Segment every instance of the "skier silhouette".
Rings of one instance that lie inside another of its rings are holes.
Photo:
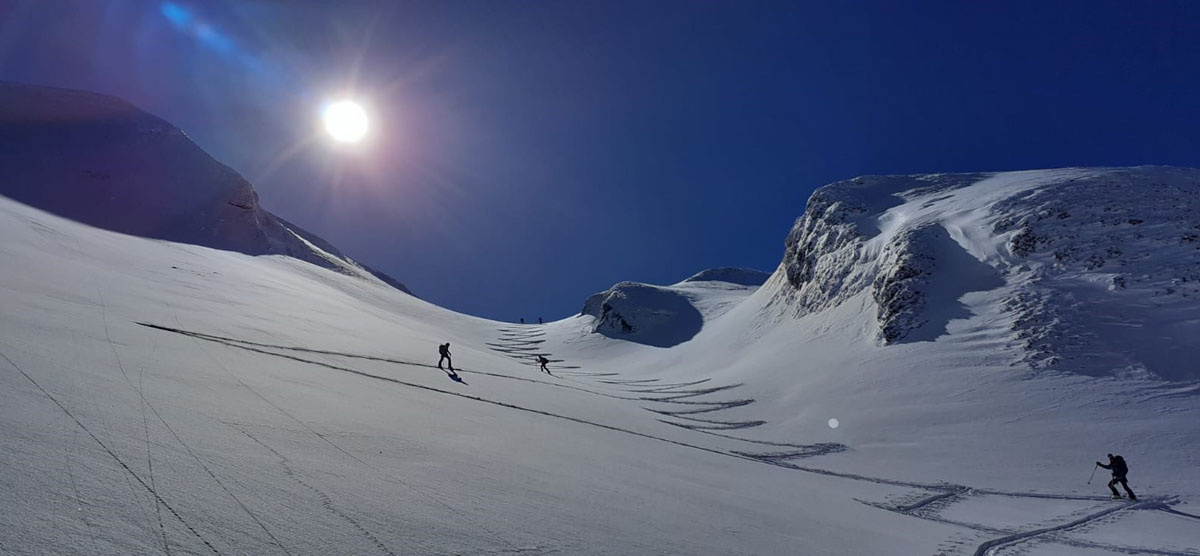
[[[1111,454],[1107,454],[1109,461],[1107,465],[1098,461],[1095,465],[1111,470],[1113,478],[1109,481],[1108,486],[1111,489],[1114,499],[1121,498],[1121,495],[1115,487],[1118,483],[1122,485],[1130,500],[1137,500],[1137,498],[1128,485],[1127,479],[1128,467],[1123,457],[1119,455],[1115,455]]]
[[[545,357],[541,355],[537,355],[537,361],[540,365],[541,370],[547,374],[551,374],[547,366],[549,360]]]
[[[450,344],[448,341],[447,343],[439,345],[439,351],[440,357],[438,363],[438,368],[444,370],[442,366],[443,361],[447,362],[450,372],[454,373],[455,371],[452,363],[450,349],[449,351]]]
[[[539,317],[538,320],[538,324],[541,325],[543,324],[543,320],[542,317]]]
[[[520,319],[520,323],[523,324],[525,324],[525,320],[522,316]]]

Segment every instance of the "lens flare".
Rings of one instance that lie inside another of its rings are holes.
[[[342,142],[358,142],[365,137],[369,129],[368,117],[364,109],[358,104],[349,100],[342,100],[328,104],[323,111],[322,117],[326,130],[335,141]]]
[[[828,421],[828,426],[832,429],[837,429],[840,425],[840,423],[838,419],[834,418],[830,418]]]

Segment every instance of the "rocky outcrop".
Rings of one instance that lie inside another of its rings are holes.
[[[1082,168],[988,174],[870,177],[835,183],[817,190],[786,240],[785,256],[773,285],[771,303],[798,317],[824,311],[863,294],[869,295],[880,344],[933,340],[948,333],[950,322],[984,314],[988,323],[1006,323],[1022,360],[1035,369],[1051,368],[1091,375],[1146,376],[1169,379],[1200,378],[1195,370],[1179,363],[1200,357],[1200,343],[1179,340],[1200,336],[1200,253],[1200,170],[1164,167]]]
[[[668,288],[633,282],[620,282],[608,290],[590,296],[585,302],[582,313],[597,318],[592,331],[614,338],[623,339],[657,347],[669,347],[689,340],[699,332],[703,325],[703,317],[684,294]]]

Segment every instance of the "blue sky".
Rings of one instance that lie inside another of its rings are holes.
[[[251,180],[267,208],[323,237],[350,255],[398,278],[425,299],[456,310],[502,320],[560,318],[577,312],[587,295],[624,279],[669,284],[707,267],[744,265],[772,271],[781,258],[784,238],[815,186],[863,174],[1006,170],[1080,165],[1200,164],[1200,2],[702,2],[329,2],[90,0],[45,2],[26,0],[0,6],[0,79],[91,90],[118,95],[178,125],[210,153]],[[367,100],[375,117],[372,147],[358,152],[308,140],[320,103],[347,89]]]

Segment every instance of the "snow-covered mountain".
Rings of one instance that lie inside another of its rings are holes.
[[[1200,382],[1189,368],[1196,345],[1193,279],[1196,169],[1134,168],[868,178],[833,184],[818,191],[789,237],[783,262],[762,287],[724,271],[671,285],[616,287],[599,298],[635,327],[645,321],[673,333],[654,308],[680,299],[699,315],[699,327],[688,340],[664,347],[597,332],[599,317],[588,313],[544,325],[512,325],[456,314],[383,285],[285,257],[263,257],[113,233],[0,198],[0,552],[7,554],[556,554],[1053,555],[1200,555]],[[1109,452],[1125,455],[1138,501],[1111,500],[1095,462]],[[437,369],[437,345],[450,341],[458,381]],[[538,355],[551,359],[549,375],[536,368]]]
[[[1035,367],[1102,376],[1144,376],[1178,380],[1200,380],[1200,367],[1187,363],[1200,358],[1200,170],[1179,168],[1148,167],[1121,169],[1082,169],[994,174],[863,177],[823,187],[812,196],[806,212],[790,233],[780,275],[787,282],[774,284],[775,296],[799,317],[831,308],[867,291],[876,305],[877,338],[884,343],[929,341],[947,333],[948,322],[970,316],[966,299],[991,298],[974,309],[1007,324],[1023,361]]]
[[[596,318],[593,331],[607,336],[659,347],[669,347],[689,340],[699,332],[705,320],[717,316],[760,286],[770,275],[759,270],[740,268],[715,268],[702,271],[672,286],[659,286],[635,282],[621,282],[604,291],[588,297],[580,314]]]
[[[400,282],[351,260],[328,243],[262,208],[250,183],[198,147],[180,129],[117,98],[87,92],[0,82],[0,166],[5,170],[0,182],[0,194],[62,216],[105,229],[139,236],[212,247],[254,255],[284,254],[350,275],[378,279],[407,292]]]

